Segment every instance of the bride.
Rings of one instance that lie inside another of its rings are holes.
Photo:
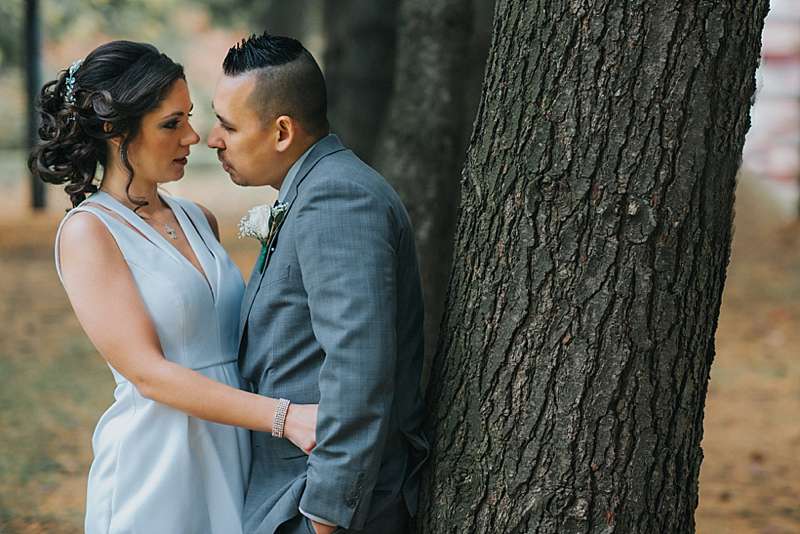
[[[242,276],[219,243],[217,223],[210,211],[189,201],[159,193],[158,185],[182,178],[190,149],[199,139],[189,122],[192,106],[182,67],[149,44],[115,41],[100,46],[42,88],[40,143],[33,151],[28,164],[33,173],[49,183],[65,184],[73,205],[59,227],[55,243],[56,269],[83,329],[110,366],[116,385],[113,404],[100,418],[92,439],[94,457],[88,478],[85,530],[89,534],[110,532],[231,533],[241,532],[241,513],[250,465],[249,430],[280,434],[308,453],[315,445],[316,405],[291,405],[287,414],[277,409],[280,401],[248,392],[237,369],[239,307],[243,292]],[[98,166],[103,168],[99,189],[93,184]]]

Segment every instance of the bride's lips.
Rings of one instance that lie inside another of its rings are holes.
[[[187,157],[183,157],[181,158],[177,158],[173,160],[176,163],[180,165],[186,165],[188,161],[188,159]]]

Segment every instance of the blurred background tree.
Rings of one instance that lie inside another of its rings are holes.
[[[393,85],[398,21],[397,11],[401,2],[389,0],[344,0],[337,2],[326,2],[324,9],[324,29],[326,46],[323,60],[329,96],[329,119],[333,130],[339,134],[345,144],[353,149],[366,163],[373,163],[378,134],[385,120]]]
[[[320,19],[322,15],[323,3],[318,0],[267,0],[259,2],[253,2],[245,0],[201,0],[207,7],[211,16],[216,24],[224,24],[250,28],[252,32],[268,31],[272,33],[289,36],[303,40],[311,34],[319,31]]]
[[[479,93],[472,85],[479,87],[489,41],[475,42],[472,38],[475,25],[473,0],[405,0],[400,7],[398,43],[393,86],[387,117],[376,140],[378,149],[374,163],[399,192],[414,224],[425,298],[425,319],[426,359],[424,378],[426,384],[431,359],[436,346],[452,256],[453,237],[459,194],[459,178],[463,164],[467,134],[471,129],[477,103],[474,99]]]

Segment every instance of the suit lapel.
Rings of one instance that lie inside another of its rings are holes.
[[[287,205],[286,213],[282,222],[268,246],[264,269],[259,273],[255,266],[248,282],[244,298],[240,317],[239,336],[239,350],[241,353],[241,345],[248,318],[257,294],[270,263],[270,259],[277,245],[278,237],[288,218],[292,207],[297,197],[298,187],[311,171],[324,157],[346,149],[335,134],[331,134],[318,142],[303,162],[293,184],[284,201]]]
[[[241,344],[242,335],[246,320],[253,302],[256,290],[260,283],[260,275],[256,270],[257,262],[254,266],[247,284],[240,312],[239,333],[239,339]]]

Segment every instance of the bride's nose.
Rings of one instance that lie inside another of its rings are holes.
[[[182,139],[184,146],[188,146],[196,144],[199,142],[200,138],[199,136],[192,126],[189,126],[189,131],[187,136]]]

